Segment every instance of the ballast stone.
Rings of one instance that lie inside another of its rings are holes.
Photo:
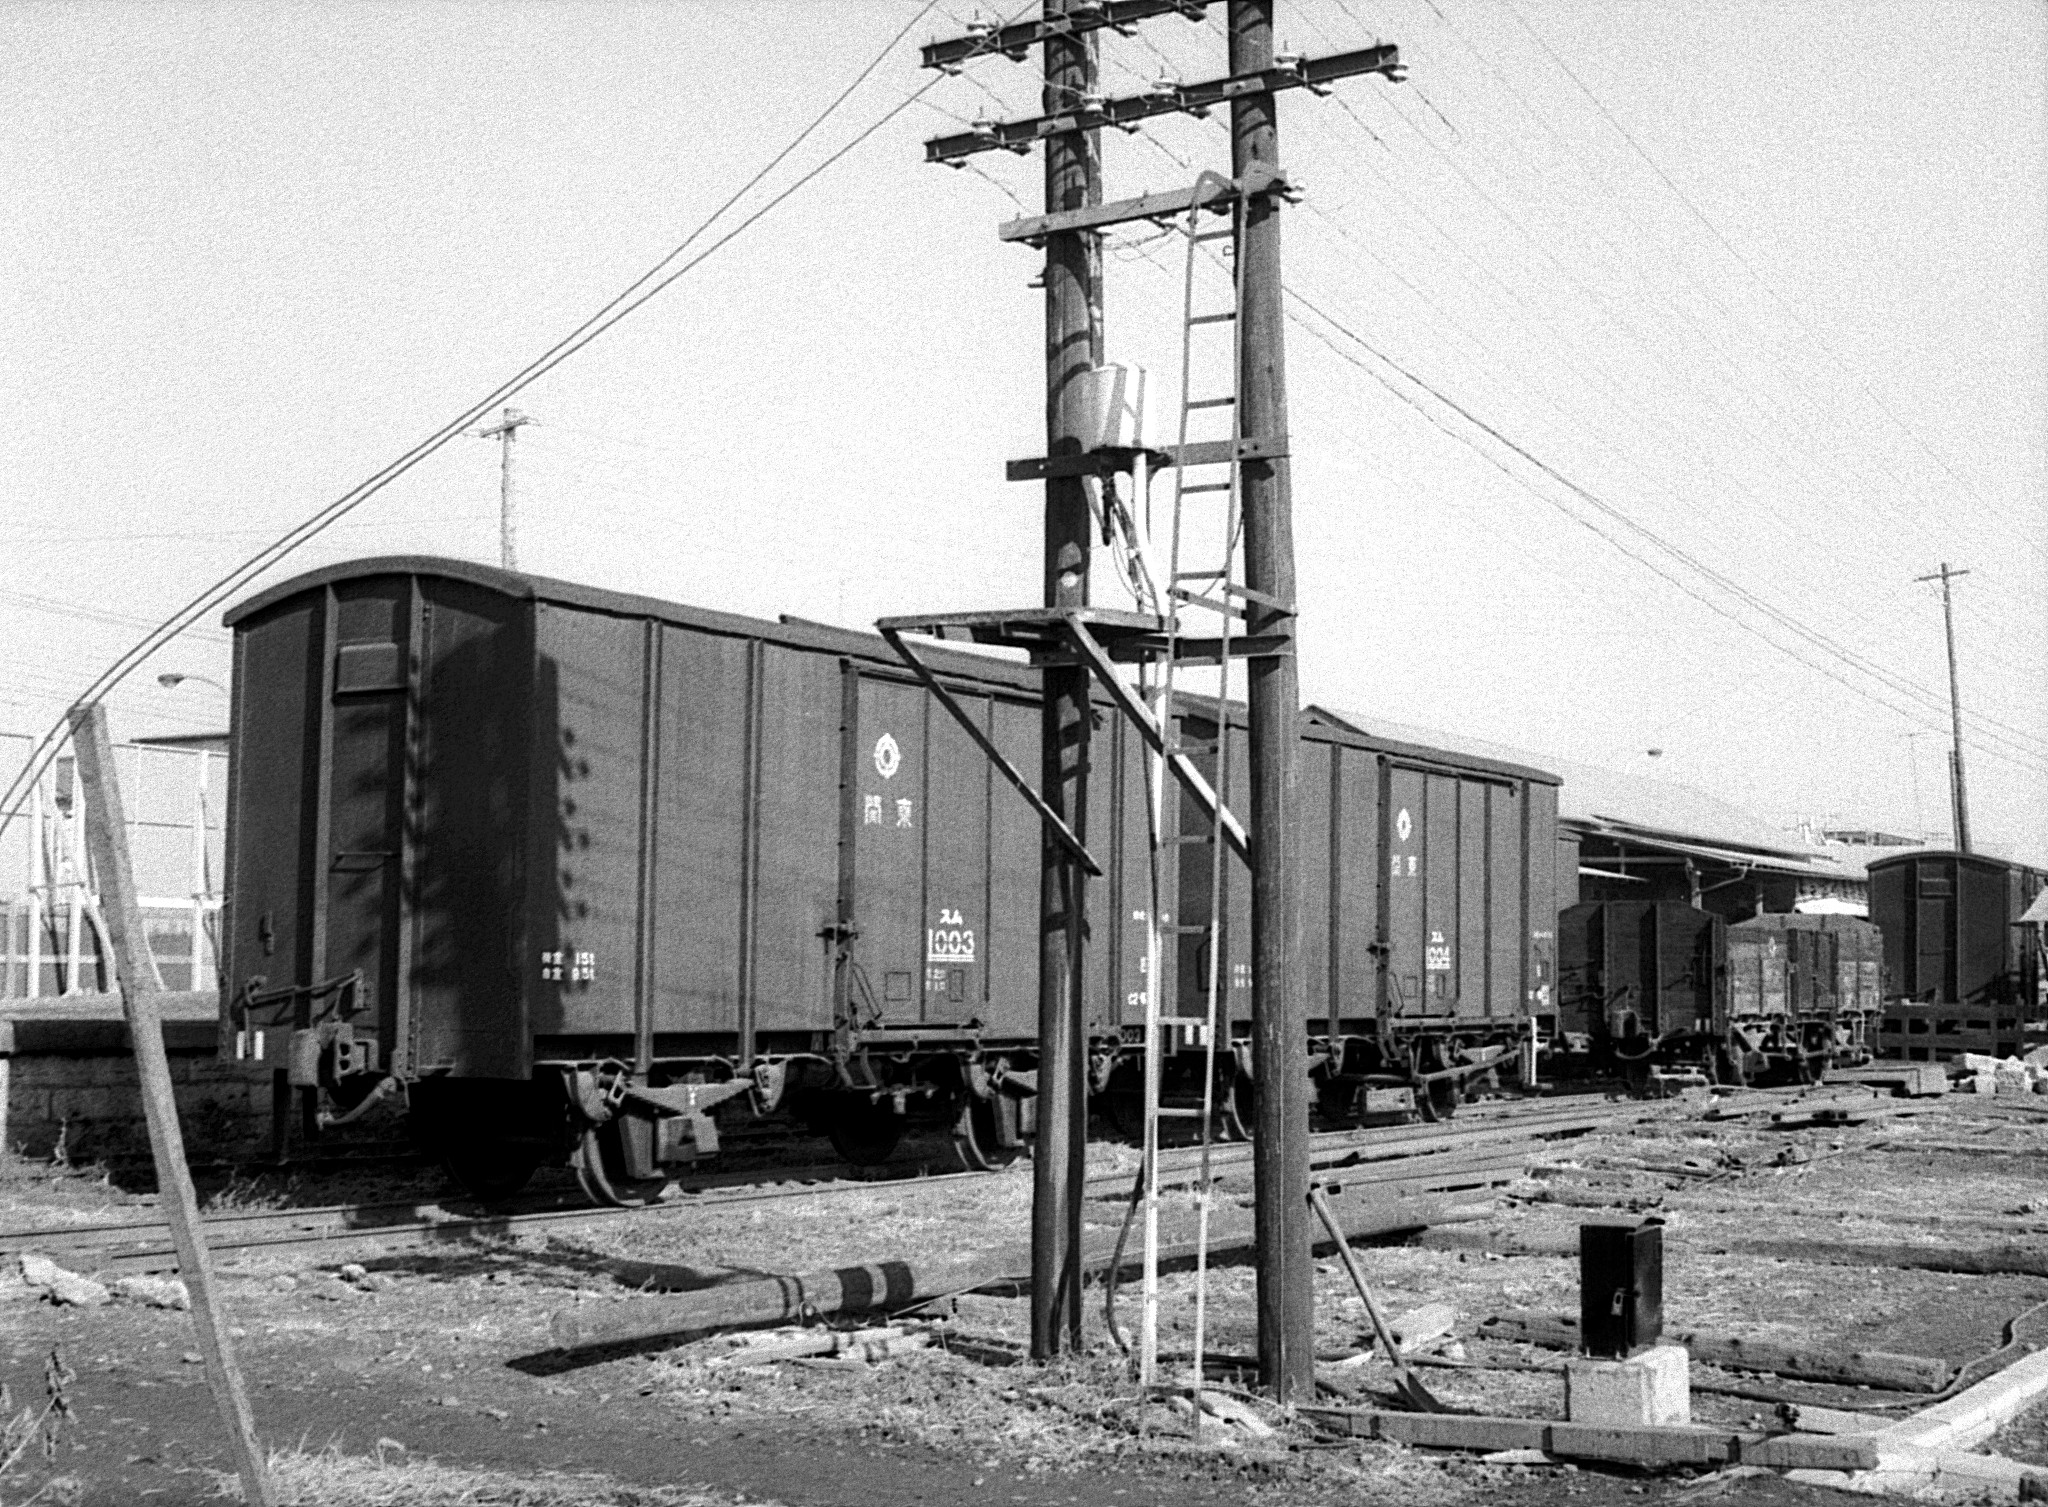
[[[1689,1352],[1677,1345],[1660,1345],[1622,1361],[1573,1358],[1566,1362],[1567,1417],[1571,1423],[1610,1426],[1651,1426],[1690,1425]]]

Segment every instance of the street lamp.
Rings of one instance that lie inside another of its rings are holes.
[[[171,672],[165,672],[157,676],[158,685],[166,689],[174,689],[188,681],[209,686],[224,695],[229,695],[227,687],[212,678],[200,675]]]

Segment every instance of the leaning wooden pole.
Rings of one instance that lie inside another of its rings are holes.
[[[1283,444],[1274,459],[1243,462],[1242,485],[1249,636],[1269,639],[1273,651],[1247,660],[1250,783],[1253,1060],[1256,1091],[1254,1146],[1258,1352],[1262,1383],[1281,1400],[1309,1400],[1313,1392],[1313,1267],[1311,1254],[1306,1053],[1307,1013],[1297,841],[1299,685],[1295,644],[1296,592],[1288,458]],[[1268,191],[1248,196],[1241,218],[1238,397],[1241,432],[1247,439],[1285,439],[1287,428],[1278,194]],[[1268,92],[1235,97],[1231,106],[1233,175],[1243,183],[1259,170],[1278,171],[1275,96]],[[1233,0],[1228,9],[1230,74],[1235,77],[1264,72],[1275,64],[1271,0]]]
[[[162,1207],[189,1295],[208,1380],[232,1443],[247,1505],[269,1507],[273,1500],[265,1461],[257,1441],[246,1391],[214,1286],[196,1197],[185,1158],[162,1031],[153,964],[149,956],[127,842],[125,817],[104,710],[97,703],[74,706],[70,714],[72,741],[85,797],[88,848],[115,957],[114,961],[140,1084]]]
[[[1039,1062],[1032,1221],[1032,1355],[1041,1361],[1081,1342],[1081,1241],[1087,1110],[1084,1004],[1087,874],[1079,862],[1048,834],[1042,848]],[[1047,456],[1058,458],[1080,454],[1086,423],[1082,378],[1102,359],[1100,253],[1094,234],[1071,230],[1046,237],[1045,298]],[[1057,664],[1044,667],[1041,786],[1044,800],[1085,841],[1091,730],[1090,679],[1084,664]],[[1044,602],[1068,611],[1088,605],[1092,518],[1081,476],[1053,476],[1045,482]],[[1048,214],[1101,202],[1101,174],[1096,130],[1050,135],[1045,145],[1045,209]],[[1044,42],[1045,108],[1049,114],[1065,110],[1097,88],[1097,42],[1090,34],[1056,36]],[[1070,0],[1044,0],[1047,20],[1066,14]]]

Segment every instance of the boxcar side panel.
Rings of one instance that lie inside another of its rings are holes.
[[[1036,814],[1006,782],[995,788],[990,809],[991,865],[986,933],[982,943],[985,997],[984,1024],[991,1035],[1013,1040],[1034,1038],[1037,1021],[1041,823]],[[1039,752],[1039,708],[999,698],[992,703],[991,739],[1013,766],[1032,778],[1037,768]]]
[[[412,585],[406,576],[384,575],[338,583],[331,599],[335,632],[325,651],[332,665],[328,681],[328,800],[324,871],[317,874],[325,955],[314,960],[313,978],[332,978],[360,969],[376,994],[380,1030],[396,1028],[401,972],[400,952],[402,848],[405,840],[407,781],[407,688],[411,656],[417,651],[411,633]],[[396,1065],[414,1070],[454,1065],[438,1046],[423,1054],[414,1054],[410,1040],[389,1041]]]
[[[1419,1017],[1425,1013],[1424,859],[1426,844],[1426,781],[1421,771],[1387,762],[1386,767],[1385,827],[1388,853],[1385,944],[1387,948],[1386,981],[1390,1013],[1399,1018]]]
[[[420,1068],[447,1067],[460,1076],[524,1078],[532,1068],[525,993],[529,975],[521,926],[526,879],[522,836],[528,819],[530,726],[524,688],[532,665],[525,605],[502,594],[446,578],[420,576],[422,650],[418,689],[419,717],[411,951],[411,1008]]]
[[[225,932],[230,937],[226,988],[230,998],[247,980],[260,975],[273,985],[312,977],[313,880],[323,673],[322,595],[308,592],[239,627],[235,636],[234,706],[228,820]],[[223,1031],[231,1031],[234,1023],[223,1013]]]
[[[859,931],[852,953],[860,968],[851,993],[861,1019],[893,1027],[914,1027],[922,1023],[923,932],[925,911],[923,830],[926,815],[927,695],[917,686],[856,673],[858,710],[848,785],[856,800],[851,828],[854,856],[850,914]]]
[[[985,987],[985,948],[989,919],[985,909],[989,860],[989,763],[953,717],[926,695],[927,736],[926,791],[922,826],[928,889],[923,918],[925,946],[921,1017],[924,1024],[958,1026],[981,1017]],[[985,723],[985,699],[970,697],[963,704]]]
[[[1380,772],[1378,756],[1365,750],[1333,746],[1333,806],[1331,987],[1334,996],[1332,1013],[1356,1023],[1374,1017],[1379,1007],[1381,965],[1374,951],[1381,938],[1379,900],[1385,863],[1379,802]]]
[[[839,879],[838,852],[841,811],[840,668],[836,659],[769,644],[763,650],[759,714],[758,874],[753,989],[755,1023],[761,1031],[826,1031],[832,1026],[829,966],[822,931],[835,920]]]
[[[1488,811],[1488,871],[1485,945],[1488,959],[1488,1015],[1497,1019],[1511,1018],[1522,1009],[1525,990],[1524,971],[1529,942],[1524,918],[1529,860],[1521,786],[1495,785],[1486,788]],[[1553,844],[1544,843],[1543,860],[1550,861]]]
[[[1453,777],[1432,773],[1425,775],[1422,859],[1424,904],[1423,933],[1420,943],[1424,968],[1421,1013],[1437,1017],[1455,1012],[1463,961],[1458,957],[1460,880],[1459,799],[1461,781]]]
[[[660,628],[657,766],[654,775],[656,810],[652,863],[649,989],[657,1033],[732,1032],[739,1027],[750,830],[752,643],[669,625]]]
[[[1335,1015],[1331,977],[1337,909],[1334,903],[1337,885],[1332,861],[1337,799],[1334,783],[1336,750],[1328,743],[1305,739],[1300,743],[1297,860],[1301,877],[1302,939],[1301,965],[1306,983],[1307,1015],[1312,1023]]]
[[[553,795],[533,813],[547,847],[554,883],[540,885],[540,903],[553,911],[535,931],[555,934],[526,963],[535,981],[533,1020],[537,1035],[630,1035],[634,1029],[634,992],[640,937],[643,766],[649,649],[649,623],[539,602],[536,607],[537,719],[534,755],[543,786]]]
[[[1457,896],[1454,962],[1456,966],[1455,1013],[1463,1020],[1483,1020],[1491,1014],[1488,933],[1490,919],[1488,813],[1488,785],[1478,780],[1457,781]]]
[[[1956,993],[1950,997],[1962,1002],[1996,1002],[2004,1005],[2011,990],[2009,966],[2011,881],[2009,869],[1967,859],[1956,862],[1957,878],[1956,958],[1953,965]]]

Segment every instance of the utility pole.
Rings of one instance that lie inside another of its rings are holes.
[[[1950,758],[1953,833],[1956,850],[1967,854],[1971,851],[1961,730],[1959,688],[1952,606],[1951,580],[1971,573],[1963,569],[1953,570],[1943,561],[1937,573],[1915,578],[1919,582],[1941,581],[1951,701],[1952,743]]]
[[[980,58],[1023,60],[1042,45],[1046,81],[1041,118],[989,122],[925,142],[927,161],[957,165],[981,151],[1046,149],[1046,211],[1002,226],[1001,239],[1045,247],[1048,454],[1009,462],[1011,479],[1046,481],[1044,609],[882,618],[877,627],[1040,816],[1045,831],[1033,1227],[1033,1356],[1042,1359],[1079,1340],[1079,1202],[1085,1145],[1084,874],[1104,871],[1085,846],[1091,665],[1099,684],[1252,870],[1253,1071],[1256,1085],[1254,1181],[1261,1381],[1282,1400],[1306,1400],[1313,1385],[1306,1004],[1297,831],[1299,704],[1278,208],[1289,190],[1278,168],[1274,94],[1377,73],[1397,83],[1406,73],[1390,43],[1315,59],[1274,54],[1271,0],[1228,0],[1229,75],[1195,82],[1163,81],[1141,93],[1111,98],[1098,93],[1094,31],[1174,14],[1198,22],[1218,0],[1047,0],[1035,21],[975,24],[968,35],[925,46],[924,66],[956,71]],[[1102,361],[1100,271],[1094,236],[1108,226],[1189,216],[1207,208],[1236,219],[1239,297],[1235,315],[1239,356],[1234,397],[1185,400],[1185,408],[1238,404],[1231,441],[1183,441],[1166,451],[1088,450],[1079,376]],[[1088,571],[1092,521],[1082,478],[1140,466],[1234,466],[1235,479],[1176,490],[1230,493],[1243,521],[1244,582],[1190,572],[1245,608],[1246,632],[1208,641],[1181,637],[1176,618],[1089,606]],[[1189,760],[1174,725],[1161,726],[1118,674],[1117,665],[1167,655],[1195,664],[1246,658],[1251,752],[1251,835]],[[902,637],[953,633],[1029,651],[1044,671],[1042,790],[1032,790]],[[1201,114],[1230,105],[1233,178],[1203,172],[1189,188],[1103,203],[1098,152],[1099,130],[1169,114]]]
[[[1032,1355],[1041,1361],[1082,1342],[1080,1251],[1085,1170],[1087,1098],[1084,1005],[1087,875],[1072,853],[1048,837],[1042,845],[1038,1108],[1033,1191]],[[1047,456],[1079,456],[1087,420],[1081,404],[1084,374],[1102,361],[1101,257],[1097,235],[1077,230],[1047,236],[1044,251]],[[1043,674],[1041,790],[1047,803],[1084,842],[1091,736],[1090,678],[1084,663],[1048,664]],[[1082,475],[1049,476],[1045,483],[1043,600],[1047,608],[1069,610],[1088,606],[1092,518]],[[1048,215],[1101,203],[1100,132],[1086,129],[1050,137],[1046,141],[1044,207]],[[1043,108],[1049,117],[1096,93],[1099,51],[1095,33],[1048,35],[1043,44]],[[1047,27],[1064,17],[1074,0],[1044,0]]]
[[[501,504],[500,519],[501,567],[509,571],[517,569],[516,550],[516,517],[513,461],[515,436],[518,428],[535,421],[515,408],[506,407],[498,425],[476,431],[479,438],[501,438]]]
[[[1290,464],[1283,451],[1277,458],[1247,461],[1242,468],[1248,634],[1274,641],[1273,652],[1247,660],[1250,766],[1253,1071],[1256,1095],[1253,1158],[1260,1379],[1281,1402],[1313,1398],[1313,1266],[1310,1235],[1306,983],[1302,968],[1302,904],[1297,852],[1299,700]],[[1238,392],[1241,434],[1285,436],[1287,424],[1278,193],[1249,194],[1242,211]],[[1247,182],[1258,169],[1278,172],[1276,96],[1262,91],[1232,100],[1232,168],[1237,182]],[[1227,17],[1230,74],[1242,77],[1274,66],[1272,0],[1230,0]]]

